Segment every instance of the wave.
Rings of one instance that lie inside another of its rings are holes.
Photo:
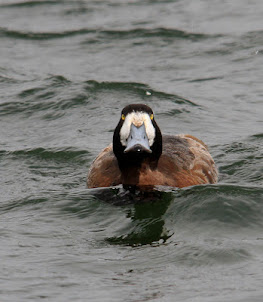
[[[213,185],[196,186],[179,191],[178,196],[183,199],[183,203],[179,204],[175,203],[173,205],[173,210],[179,215],[184,214],[184,220],[193,222],[193,221],[206,223],[215,222],[215,224],[238,228],[241,227],[245,227],[257,225],[263,225],[261,218],[262,212],[261,203],[263,195],[263,188],[258,186],[242,186],[231,184],[219,184]]]
[[[142,192],[134,191],[126,191],[120,186],[112,188],[102,188],[87,190],[83,201],[80,198],[73,208],[66,206],[62,209],[74,216],[81,215],[81,218],[89,217],[89,211],[82,210],[84,206],[89,207],[87,200],[92,200],[94,205],[95,199],[101,205],[105,204],[105,208],[108,209],[106,216],[114,216],[116,221],[115,213],[119,213],[118,206],[124,212],[126,217],[122,224],[114,231],[112,235],[105,238],[106,241],[115,244],[134,245],[149,244],[168,241],[176,243],[183,234],[191,237],[195,232],[205,233],[208,229],[209,232],[218,234],[218,229],[223,237],[225,233],[241,232],[239,230],[252,229],[256,229],[263,226],[262,219],[263,212],[262,208],[263,188],[259,187],[230,185],[226,184],[219,184],[217,185],[209,185],[197,186],[181,189],[163,188],[159,187],[154,190]],[[111,224],[105,227],[111,229]]]
[[[200,238],[206,235],[208,229],[210,236],[217,236],[222,237],[233,232],[240,233],[241,229],[256,229],[262,226],[262,208],[261,203],[263,195],[263,188],[253,188],[224,185],[217,186],[209,186],[190,188],[176,192],[172,194],[167,193],[163,195],[162,199],[154,202],[137,204],[131,209],[129,209],[127,218],[130,219],[128,228],[126,224],[111,236],[105,240],[113,244],[135,245],[171,242],[178,244],[182,238],[191,238],[198,235]]]
[[[255,134],[250,137],[250,140],[253,141],[258,141],[256,142],[263,140],[263,133],[257,133],[259,134]]]
[[[64,77],[62,76],[53,76],[47,78],[42,81],[40,85],[36,85],[32,87],[26,89],[20,92],[15,98],[19,100],[13,100],[8,102],[4,102],[0,104],[0,116],[3,116],[13,114],[25,114],[29,116],[37,112],[42,111],[54,110],[60,112],[55,114],[55,118],[63,116],[66,112],[62,111],[68,107],[75,106],[80,103],[86,103],[86,96],[78,92],[81,88],[81,84],[77,84],[73,83]],[[65,86],[66,88],[67,94],[65,94]]]
[[[87,161],[87,157],[91,154],[86,150],[79,150],[75,148],[71,147],[61,148],[50,148],[48,149],[39,147],[38,148],[19,150],[12,151],[0,150],[0,158],[10,158],[18,160],[25,159],[33,159],[39,162],[43,161],[47,162],[48,161],[65,162],[69,163],[73,161],[78,164],[82,164]]]
[[[76,30],[72,30],[61,32],[28,32],[24,31],[12,30],[5,28],[1,27],[3,28],[0,28],[0,36],[5,37],[17,39],[32,40],[47,40],[56,39],[75,36],[78,35],[84,35],[92,33],[96,33],[96,30],[80,29]]]
[[[258,185],[263,185],[263,170],[262,161],[263,157],[262,140],[262,134],[259,133],[246,138],[242,141],[234,142],[221,147],[221,153],[215,159],[219,166],[221,176],[223,181],[227,181],[228,180],[233,183],[248,183]]]
[[[40,6],[51,5],[55,5],[63,3],[64,1],[47,0],[43,0],[41,1],[30,1],[20,2],[6,3],[0,4],[0,7],[5,8],[9,8],[32,7]]]
[[[160,91],[155,90],[146,84],[133,82],[99,82],[91,80],[86,82],[87,86],[86,87],[87,90],[92,91],[120,91],[125,93],[126,94],[130,92],[139,96],[143,99],[149,99],[149,96],[153,96],[156,97],[161,100],[169,100],[173,101],[178,104],[186,104],[191,106],[195,106],[199,107],[198,105],[191,101],[180,96],[174,94],[170,94]]]
[[[105,42],[106,41],[141,38],[147,39],[158,38],[167,40],[168,39],[183,39],[187,40],[196,41],[212,38],[217,38],[221,36],[217,35],[212,35],[200,33],[193,33],[175,29],[165,28],[158,28],[152,29],[138,28],[127,30],[112,30],[94,29],[80,28],[82,29],[69,30],[61,32],[31,32],[27,31],[11,30],[7,28],[1,27],[0,30],[0,36],[5,37],[17,39],[32,40],[45,40],[65,38],[74,36],[85,35],[92,35],[91,40],[92,43],[101,41]]]
[[[114,205],[143,204],[156,203],[158,208],[161,202],[166,203],[167,207],[172,201],[172,212],[176,219],[182,215],[184,220],[189,216],[189,220],[193,221],[194,216],[199,221],[207,221],[211,219],[217,219],[221,221],[233,223],[240,222],[239,226],[244,225],[248,225],[247,221],[254,223],[258,223],[262,224],[260,217],[262,211],[261,206],[261,202],[263,195],[263,188],[258,186],[241,186],[233,184],[215,184],[211,185],[201,185],[189,187],[181,189],[176,189],[169,187],[164,187],[160,186],[156,187],[152,190],[148,188],[142,191],[137,191],[135,187],[125,191],[121,186],[110,188],[100,188],[88,190],[88,194],[94,196],[100,200]],[[258,220],[249,218],[260,216]],[[243,220],[241,221],[241,216]]]
[[[100,31],[100,34],[104,37],[121,39],[126,38],[124,39],[139,38],[137,37],[144,38],[150,38],[154,37],[178,39],[182,39],[191,40],[193,41],[207,39],[215,36],[199,33],[195,33],[187,32],[182,30],[167,28],[159,27],[161,28],[147,29],[143,28],[139,28],[128,30],[104,30]]]
[[[198,255],[199,259],[215,258],[219,257],[218,261],[223,258],[227,258],[231,261],[241,260],[249,256],[241,249],[232,249],[228,246],[224,248],[220,247],[204,249],[208,244],[209,239],[227,240],[230,236],[243,236],[247,233],[253,233],[258,234],[258,230],[263,227],[262,219],[263,211],[262,207],[263,193],[263,187],[241,186],[225,184],[205,185],[178,189],[163,187],[158,187],[151,191],[138,192],[138,191],[125,190],[120,186],[109,188],[88,189],[84,188],[65,188],[61,191],[44,191],[21,199],[8,201],[0,207],[1,212],[15,211],[25,207],[36,208],[44,213],[48,211],[50,217],[68,217],[68,219],[80,219],[92,233],[98,233],[102,241],[111,244],[135,246],[149,244],[155,245],[164,244],[177,245],[178,258],[188,259]],[[51,155],[38,150],[32,150],[33,154],[42,158]],[[64,160],[64,156],[52,153],[51,157],[60,160]],[[208,241],[204,244],[198,245],[198,241],[202,242],[202,238]]]
[[[49,111],[49,114],[41,116],[45,119],[54,119],[62,117],[68,109],[74,108],[80,106],[86,106],[96,98],[98,104],[98,99],[102,93],[102,98],[104,101],[105,93],[109,94],[112,93],[116,95],[116,99],[122,98],[127,99],[127,95],[131,95],[133,100],[135,95],[141,102],[158,101],[169,101],[178,105],[189,107],[199,107],[198,105],[191,101],[174,94],[169,94],[155,90],[145,84],[128,82],[98,82],[93,80],[77,83],[71,81],[61,76],[52,76],[43,80],[42,84],[21,91],[17,96],[18,101],[4,102],[0,104],[0,116],[3,116],[13,114],[25,114],[28,116],[40,111]],[[182,112],[180,110],[186,110],[186,108],[177,108],[178,112]]]
[[[4,76],[0,75],[0,82],[3,83],[12,84],[16,84],[18,81],[13,78],[6,76]]]
[[[235,46],[243,49],[248,49],[256,47],[260,47],[257,52],[262,54],[263,48],[262,50],[263,38],[263,30],[261,29],[259,30],[251,31],[246,33],[241,36],[240,35],[239,43]]]

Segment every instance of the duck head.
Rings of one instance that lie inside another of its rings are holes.
[[[139,166],[143,160],[148,158],[152,161],[157,161],[161,155],[162,151],[162,137],[160,129],[155,121],[152,109],[146,105],[142,104],[132,104],[127,106],[122,110],[120,119],[113,136],[113,150],[120,167],[132,165],[133,166]]]

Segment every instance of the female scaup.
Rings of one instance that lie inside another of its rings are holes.
[[[162,134],[155,120],[152,109],[146,105],[142,104],[132,104],[125,107],[122,111],[120,120],[114,132],[113,139],[113,144],[111,144],[102,151],[93,162],[88,175],[87,184],[89,188],[114,186],[120,184],[131,186],[153,186],[158,185],[176,187],[184,187],[201,184],[216,183],[218,179],[218,172],[213,159],[204,143],[193,136],[180,134],[174,136]]]

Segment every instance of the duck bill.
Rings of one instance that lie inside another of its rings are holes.
[[[152,153],[152,151],[150,148],[148,139],[144,123],[139,127],[137,127],[133,124],[132,123],[131,128],[129,136],[127,142],[127,146],[124,151],[124,153],[133,152],[140,153],[144,152],[148,153]]]

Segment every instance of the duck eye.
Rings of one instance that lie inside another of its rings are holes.
[[[154,117],[152,113],[150,116],[151,121],[152,119],[153,121],[153,117]]]
[[[125,115],[123,113],[121,116],[122,121],[123,120],[125,120]]]

